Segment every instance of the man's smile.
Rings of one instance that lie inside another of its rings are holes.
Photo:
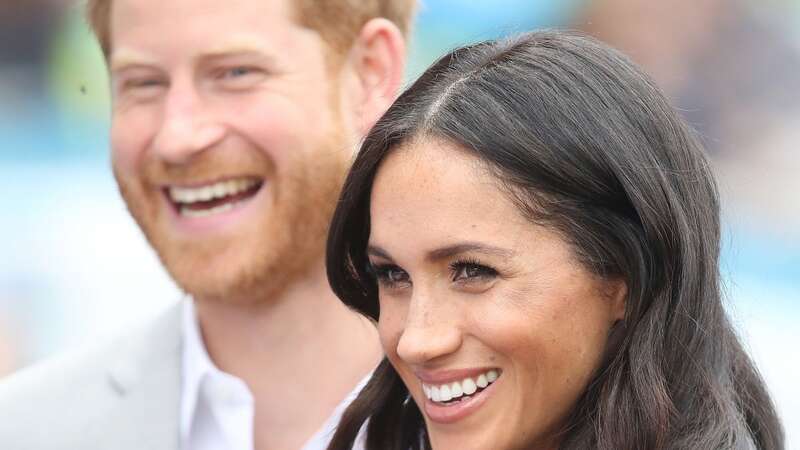
[[[264,183],[262,179],[251,177],[242,177],[190,186],[171,185],[164,188],[165,193],[170,202],[180,216],[189,218],[204,217],[225,212],[254,197],[260,190]]]

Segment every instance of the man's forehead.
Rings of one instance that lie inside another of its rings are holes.
[[[214,48],[207,49],[209,53],[240,52],[234,47],[245,47],[247,52],[267,50],[263,42],[259,42],[259,34],[266,35],[268,39],[283,38],[288,30],[302,27],[296,15],[295,0],[227,0],[223,2],[215,0],[114,0],[110,21],[110,42],[115,46],[126,46],[130,43],[134,46],[150,45],[159,51],[169,46],[164,37],[165,32],[174,38],[182,36],[196,43],[213,44]]]
[[[116,15],[121,19],[125,20],[129,19],[131,14],[151,20],[158,18],[162,18],[176,25],[181,25],[181,20],[177,20],[173,14],[182,13],[181,19],[185,19],[188,14],[207,15],[220,15],[228,12],[245,16],[258,12],[264,14],[286,18],[296,17],[297,11],[297,0],[227,0],[223,2],[215,0],[108,0],[112,6],[110,10],[112,17]]]

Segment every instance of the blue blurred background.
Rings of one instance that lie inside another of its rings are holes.
[[[456,45],[539,27],[566,27],[582,29],[624,50],[651,73],[703,137],[717,172],[723,198],[725,233],[722,265],[730,314],[767,381],[785,421],[790,448],[800,448],[800,354],[795,347],[800,341],[800,154],[800,3],[795,0],[491,0],[426,0],[422,5],[412,41],[408,80],[421,72],[436,56]],[[181,295],[163,270],[124,208],[109,168],[108,147],[109,102],[106,76],[101,53],[83,21],[79,4],[64,0],[0,1],[0,251],[0,376],[60,351],[108,337],[154,314]]]

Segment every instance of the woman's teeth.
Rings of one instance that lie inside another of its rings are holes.
[[[463,397],[468,397],[485,388],[496,380],[500,374],[495,370],[490,370],[485,373],[480,375],[476,378],[466,378],[462,380],[439,385],[429,385],[422,383],[423,390],[427,398],[436,403],[445,403]]]

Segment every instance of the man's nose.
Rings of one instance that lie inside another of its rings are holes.
[[[412,297],[405,325],[399,340],[396,351],[399,357],[409,364],[423,364],[441,357],[454,353],[462,346],[462,333],[459,314],[442,299],[438,302],[428,294],[421,294]]]
[[[153,149],[160,158],[170,163],[181,164],[188,162],[196,155],[222,141],[226,134],[226,127],[214,116],[211,106],[200,96],[195,88],[190,82],[172,84],[165,100],[161,125],[155,137],[153,144]]]

